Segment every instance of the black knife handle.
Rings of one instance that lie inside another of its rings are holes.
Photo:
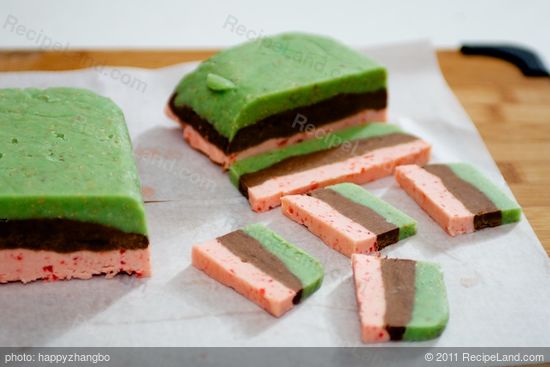
[[[525,76],[536,77],[546,77],[550,76],[548,71],[539,56],[533,51],[523,47],[507,45],[477,45],[465,44],[460,49],[461,53],[467,55],[480,55],[496,57],[507,61],[517,66]]]

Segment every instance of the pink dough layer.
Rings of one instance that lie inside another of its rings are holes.
[[[385,342],[390,340],[389,334],[385,328],[385,324],[384,320],[386,309],[385,293],[381,269],[381,263],[380,258],[361,254],[354,254],[352,257],[352,264],[361,330],[362,339],[365,343],[380,342]]]
[[[269,139],[257,145],[236,153],[226,154],[216,146],[206,140],[192,127],[174,115],[168,106],[165,113],[172,119],[180,123],[183,127],[183,137],[193,148],[202,152],[206,155],[213,161],[227,168],[235,161],[254,155],[289,145],[318,136],[322,136],[327,133],[345,128],[351,126],[369,122],[382,122],[387,120],[387,110],[365,110],[343,119],[324,125],[317,129],[310,129],[306,128],[301,132],[289,137]]]
[[[354,253],[368,253],[376,251],[375,245],[377,236],[366,228],[341,214],[329,205],[319,199],[305,195],[288,195],[282,197],[281,201],[283,213],[288,217],[297,222],[304,225],[313,233],[322,239],[329,246],[343,254],[349,257]]]
[[[253,265],[243,261],[216,240],[215,239],[199,245],[194,245],[192,251],[192,265],[203,271],[212,278],[225,285],[232,288],[273,315],[279,317],[285,313],[293,307],[293,299],[296,295],[296,292],[270,276]]]
[[[430,173],[417,165],[407,165],[396,168],[395,177],[400,186],[450,235],[454,236],[459,234],[470,233],[474,231],[474,214],[469,211],[454,195],[447,190],[440,178]]]
[[[40,251],[24,249],[10,249],[8,250],[0,250],[0,283],[19,281],[26,283],[41,279],[52,280],[77,278],[78,279],[89,279],[94,275],[105,274],[108,279],[119,273],[124,272],[142,277],[150,276],[150,264],[149,249],[127,250],[115,250],[98,252],[86,251],[78,251],[67,253],[60,253],[49,251]]]
[[[411,142],[385,148],[378,149],[361,156],[356,156],[341,162],[334,163],[308,170],[283,176],[271,178],[259,185],[248,188],[248,198],[253,210],[259,212],[266,211],[280,205],[281,196],[292,194],[304,194],[317,188],[344,182],[352,182],[358,184],[363,184],[392,174],[396,166],[406,164],[425,164],[429,160],[431,147],[426,141],[416,140]]]

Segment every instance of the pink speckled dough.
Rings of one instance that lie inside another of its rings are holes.
[[[48,251],[39,251],[24,249],[0,250],[0,284],[12,281],[21,281],[25,283],[40,279],[54,280],[61,279],[90,279],[93,275],[106,274],[106,278],[113,278],[118,272],[134,273],[139,276],[150,276],[149,249],[104,251],[100,252],[82,251],[67,253],[59,253]]]
[[[183,136],[191,147],[202,152],[215,162],[221,164],[226,168],[234,162],[241,159],[299,142],[317,136],[322,136],[327,133],[363,123],[386,120],[386,110],[365,110],[351,116],[322,126],[316,129],[305,129],[301,132],[288,137],[269,139],[255,146],[236,153],[226,155],[223,151],[203,138],[194,128],[184,122],[181,121],[166,107],[166,114],[172,119],[181,123],[184,128]]]
[[[361,225],[344,216],[334,209],[329,205],[318,199],[310,196],[298,195],[288,195],[281,199],[283,213],[295,221],[306,226],[311,232],[320,237],[323,241],[336,250],[349,257],[354,253],[366,253],[375,251],[375,245],[377,236]]]
[[[273,315],[277,317],[281,316],[293,307],[292,301],[297,292],[288,288],[283,284],[249,263],[244,262],[215,239],[198,245],[194,245],[192,251],[192,265],[203,271],[211,277],[221,283],[234,289],[241,294],[269,312]]]
[[[362,156],[356,156],[343,161],[296,173],[280,177],[274,177],[261,184],[248,189],[248,198],[254,211],[262,212],[280,205],[280,200],[283,195],[296,194],[303,194],[318,188],[344,182],[350,182],[358,184],[363,184],[392,174],[396,166],[406,164],[424,164],[428,162],[430,155],[430,145],[422,140],[416,140],[409,143],[374,150]]]
[[[443,227],[446,232],[453,236],[460,234],[474,232],[474,214],[469,211],[466,207],[447,190],[440,178],[430,173],[416,165],[407,165],[396,168],[395,177],[400,186],[438,223]]]
[[[352,257],[352,264],[359,315],[361,327],[361,334],[363,342],[385,342],[391,339],[384,325],[384,320],[386,308],[385,294],[382,276],[380,258],[366,255],[354,254]]]

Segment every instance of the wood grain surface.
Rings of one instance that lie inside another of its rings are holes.
[[[475,123],[490,151],[546,250],[550,255],[550,78],[526,78],[513,66],[503,61],[481,56],[464,56],[456,51],[448,50],[437,53],[442,71],[449,84]],[[188,51],[161,50],[151,51],[98,50],[92,51],[52,52],[30,51],[0,51],[0,71],[45,70],[66,70],[102,65],[156,68],[187,61],[203,59],[213,54],[214,50]]]

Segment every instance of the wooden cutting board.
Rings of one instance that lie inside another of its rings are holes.
[[[438,51],[438,57],[442,71],[449,84],[478,128],[490,151],[549,255],[550,253],[550,78],[526,78],[512,65],[496,59],[480,56],[465,56],[456,51]],[[33,51],[12,52],[8,51],[0,52],[0,71],[47,70],[60,70],[75,69],[103,65],[153,68],[166,66],[187,61],[204,59],[214,53],[214,50],[188,51],[140,51],[100,50],[94,51],[49,52]]]

